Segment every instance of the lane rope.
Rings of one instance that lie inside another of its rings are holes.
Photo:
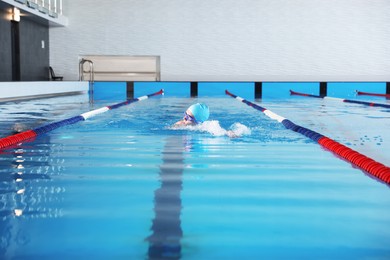
[[[29,130],[13,135],[6,137],[0,139],[0,150],[10,146],[15,145],[28,140],[32,140],[36,137],[45,133],[47,133],[56,129],[63,126],[68,125],[74,124],[80,121],[84,121],[99,114],[101,114],[109,110],[116,109],[123,106],[139,101],[147,99],[153,96],[162,95],[164,94],[163,88],[159,91],[151,94],[128,100],[123,102],[89,111],[76,116],[46,125],[33,129]]]
[[[376,93],[364,92],[356,90],[357,95],[363,95],[372,96],[385,97],[390,98],[390,94],[382,94]]]
[[[365,171],[371,175],[384,182],[390,185],[390,167],[376,161],[364,155],[329,138],[321,134],[304,127],[300,126],[285,118],[265,108],[244,99],[231,93],[227,90],[224,90],[226,94],[262,112],[270,118],[279,122],[283,124],[286,128],[299,133],[307,137],[316,142],[328,150],[333,152],[345,160]]]
[[[297,92],[290,90],[290,94],[292,95],[296,95],[310,97],[327,99],[332,100],[340,101],[348,103],[352,103],[370,106],[379,107],[390,108],[390,104],[385,104],[379,103],[369,102],[354,100],[345,99],[332,97],[315,95]]]

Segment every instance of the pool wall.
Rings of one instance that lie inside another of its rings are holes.
[[[71,81],[56,82],[52,81],[37,82],[0,82],[0,102],[30,99],[48,97],[64,95],[68,95],[88,92],[89,88],[89,82]]]
[[[86,81],[45,81],[43,82],[0,82],[0,102],[51,97],[63,95],[69,95],[85,93],[92,87],[94,100],[124,100],[149,94],[164,89],[165,96],[172,97],[204,97],[208,96],[217,97],[225,97],[225,90],[227,89],[246,99],[263,98],[261,99],[286,98],[291,97],[290,90],[315,95],[322,95],[321,90],[323,90],[323,82],[173,82],[96,82],[92,85]],[[328,96],[342,98],[370,100],[374,100],[377,102],[388,103],[389,99],[382,97],[364,96],[356,95],[356,91],[376,93],[389,93],[390,85],[388,82],[330,82],[326,84],[325,92]]]
[[[94,98],[97,100],[124,100],[127,98],[139,97],[163,89],[165,90],[165,95],[172,97],[203,97],[207,96],[218,97],[225,97],[225,90],[227,89],[246,99],[263,98],[263,99],[274,98],[286,98],[291,97],[290,90],[316,95],[323,95],[324,86],[324,82],[94,82]],[[389,84],[385,82],[331,82],[325,84],[325,95],[343,98],[379,100],[386,102],[386,98],[381,98],[369,96],[356,96],[356,90],[367,92],[382,93],[387,93],[389,88]]]

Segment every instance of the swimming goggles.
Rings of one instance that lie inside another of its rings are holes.
[[[196,123],[197,123],[196,119],[192,116],[188,114],[185,112],[184,111],[184,115],[183,119],[186,121],[190,121]]]

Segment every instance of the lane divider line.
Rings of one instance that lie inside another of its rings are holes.
[[[290,94],[292,95],[296,95],[310,97],[327,99],[334,100],[342,101],[342,102],[359,104],[363,105],[379,107],[390,108],[390,104],[385,104],[379,103],[369,102],[354,100],[345,99],[332,97],[325,96],[321,96],[303,93],[292,91],[294,90],[290,90]]]
[[[276,120],[284,125],[286,128],[299,133],[307,137],[316,142],[328,150],[336,154],[345,160],[349,162],[385,183],[390,184],[390,167],[376,161],[364,155],[321,134],[304,127],[300,126],[285,118],[280,116],[273,112],[265,108],[253,103],[233,94],[227,90],[224,90],[226,94],[262,112],[269,117],[274,120]]]
[[[160,91],[147,95],[132,99],[119,103],[109,106],[107,106],[90,111],[83,113],[80,115],[76,116],[56,122],[30,130],[25,131],[17,134],[2,138],[0,138],[0,149],[2,149],[21,143],[25,141],[32,140],[37,136],[47,133],[56,129],[63,126],[68,125],[74,124],[80,121],[84,121],[99,114],[101,114],[109,110],[115,109],[120,107],[126,105],[139,101],[147,99],[153,96],[160,95],[164,94],[163,88]]]
[[[357,95],[363,95],[372,96],[385,97],[390,98],[390,94],[382,94],[376,93],[364,92],[356,90]]]

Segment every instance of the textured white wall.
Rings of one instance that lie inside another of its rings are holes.
[[[390,0],[384,0],[161,0],[120,0],[108,1],[82,0],[80,1],[65,1],[66,14],[69,20],[69,27],[50,28],[50,45],[51,65],[68,80],[78,80],[78,57],[85,54],[102,55],[161,55],[161,72],[162,80],[312,80],[365,80],[390,81]]]

